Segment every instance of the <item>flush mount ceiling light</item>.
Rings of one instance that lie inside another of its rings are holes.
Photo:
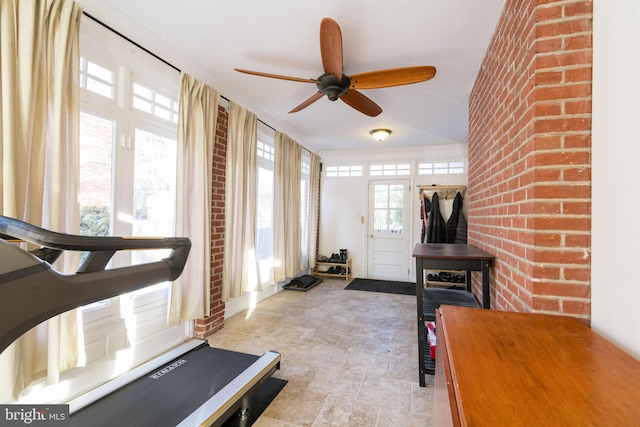
[[[392,132],[388,129],[375,129],[370,131],[370,133],[374,139],[380,142],[384,141]]]

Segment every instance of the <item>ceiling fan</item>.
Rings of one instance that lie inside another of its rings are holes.
[[[293,109],[289,113],[297,112],[307,107],[325,95],[332,101],[340,99],[353,108],[373,118],[383,111],[376,103],[357,90],[364,89],[373,89],[397,86],[416,83],[428,80],[435,76],[437,70],[432,66],[417,66],[374,71],[356,74],[349,76],[343,73],[343,50],[341,30],[338,24],[330,18],[323,18],[320,27],[320,44],[321,56],[324,73],[316,79],[308,79],[272,74],[235,68],[235,70],[243,73],[272,78],[316,84],[318,91],[309,98]]]

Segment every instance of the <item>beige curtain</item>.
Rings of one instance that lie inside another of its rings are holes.
[[[274,274],[276,283],[284,281],[288,277],[294,277],[302,270],[301,239],[301,160],[302,149],[299,144],[286,135],[276,131],[274,140],[275,146],[274,177]]]
[[[309,246],[308,250],[309,258],[309,268],[312,270],[315,266],[317,255],[317,240],[319,215],[318,211],[319,205],[320,179],[320,156],[310,152],[310,166],[309,199],[309,219],[308,242]]]
[[[226,159],[225,194],[225,240],[223,270],[222,301],[227,301],[231,298],[236,298],[247,292],[259,289],[255,248],[256,185],[257,162],[256,158],[257,136],[257,120],[255,114],[231,102],[229,107],[228,136]]]
[[[79,229],[77,194],[78,188],[79,85],[78,81],[80,8],[71,0],[0,0],[0,174],[2,181],[0,187],[0,213],[56,231],[77,233]],[[12,402],[26,386],[37,378],[48,376],[50,382],[56,382],[60,371],[77,365],[80,350],[77,311],[72,311],[57,317],[27,332],[0,355],[0,370],[3,374],[0,384],[0,402]],[[56,263],[56,269],[66,271],[75,263],[71,256]]]
[[[180,74],[180,89],[178,131],[178,142],[181,149],[178,158],[178,187],[176,222],[176,235],[189,237],[192,244],[189,257],[182,276],[172,284],[169,314],[169,322],[176,325],[180,320],[198,319],[210,314],[210,274],[211,253],[210,249],[212,193],[212,170],[217,121],[219,96],[216,91],[185,73]]]

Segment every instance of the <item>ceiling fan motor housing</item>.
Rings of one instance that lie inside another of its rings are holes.
[[[331,101],[335,101],[349,89],[350,83],[350,79],[344,72],[340,81],[332,74],[324,74],[318,77],[319,83],[316,84],[320,92],[327,96]]]

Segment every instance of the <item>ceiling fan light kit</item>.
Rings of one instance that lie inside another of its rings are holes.
[[[374,117],[380,114],[382,110],[376,103],[357,90],[362,89],[373,89],[397,86],[421,82],[432,79],[437,72],[434,66],[417,66],[374,71],[356,74],[349,76],[343,73],[343,47],[341,30],[338,24],[330,18],[323,18],[320,27],[320,45],[321,57],[324,73],[316,79],[306,79],[235,68],[238,72],[272,78],[316,84],[318,91],[289,112],[294,113],[307,107],[325,95],[332,101],[340,99],[353,108],[366,115]]]
[[[383,142],[392,132],[391,130],[387,129],[372,129],[374,130],[369,131],[373,138],[379,142]]]

